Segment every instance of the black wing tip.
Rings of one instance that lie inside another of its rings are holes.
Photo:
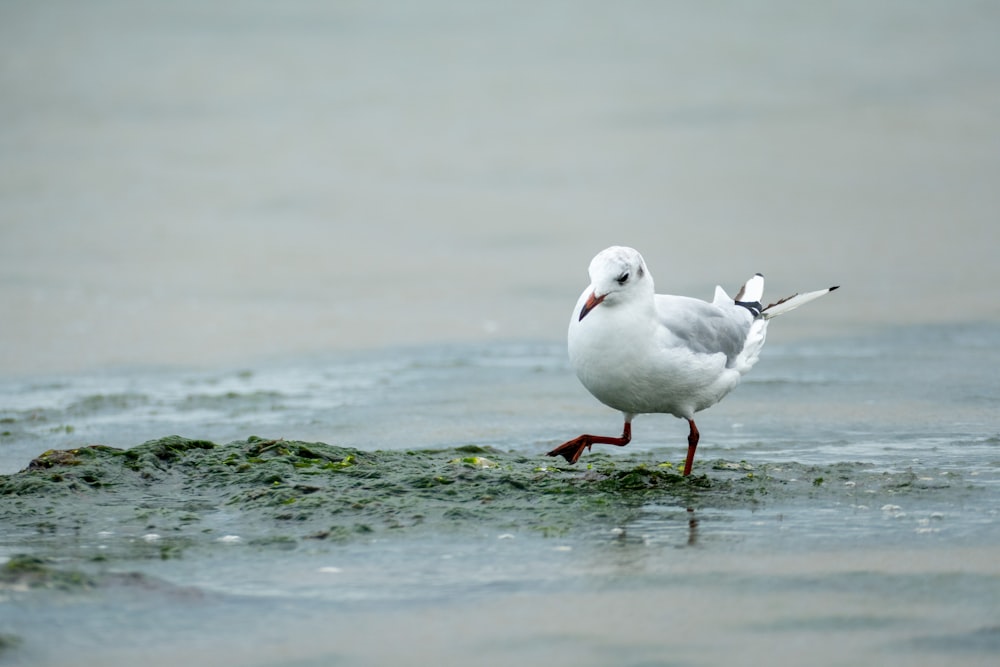
[[[827,290],[831,292],[836,290],[839,289],[840,285],[836,285],[831,287]]]

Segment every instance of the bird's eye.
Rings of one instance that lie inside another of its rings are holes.
[[[625,272],[618,276],[617,281],[620,285],[623,285],[628,281],[629,277],[629,272]]]

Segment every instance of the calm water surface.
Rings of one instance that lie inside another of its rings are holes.
[[[385,449],[479,444],[535,455],[580,432],[618,433],[620,416],[596,403],[577,383],[565,360],[564,331],[592,255],[615,242],[642,250],[660,291],[710,297],[716,281],[732,291],[757,270],[767,275],[769,298],[840,283],[841,291],[773,323],[761,363],[731,397],[699,418],[702,472],[719,462],[814,480],[821,466],[823,494],[785,493],[745,507],[647,506],[627,525],[556,537],[524,534],[424,535],[275,551],[234,543],[191,550],[178,560],[116,559],[105,564],[122,583],[86,594],[0,590],[0,632],[23,638],[0,664],[382,665],[401,664],[691,665],[760,662],[775,664],[996,664],[1000,655],[999,419],[1000,263],[994,261],[1000,163],[1000,11],[990,3],[769,4],[575,3],[127,2],[2,3],[0,14],[0,474],[14,473],[44,450],[96,443],[125,447],[173,433],[223,442],[253,434]],[[631,448],[680,461],[686,429],[674,417],[638,417]],[[892,499],[865,492],[885,472],[906,483]],[[0,558],[31,549],[0,526]],[[109,547],[107,535],[80,535],[74,549]]]
[[[126,581],[91,595],[48,593],[29,598],[11,591],[3,604],[6,630],[27,638],[19,654],[33,664],[57,664],[77,649],[99,662],[127,662],[155,645],[158,660],[207,659],[232,664],[375,664],[404,661],[413,651],[448,665],[474,661],[583,664],[670,662],[713,664],[756,646],[779,662],[877,660],[891,662],[988,664],[999,655],[1000,432],[998,379],[990,370],[1000,359],[1000,330],[994,324],[899,328],[864,337],[772,344],[743,386],[701,418],[700,471],[712,476],[719,459],[758,473],[816,475],[815,469],[835,470],[834,494],[783,493],[739,506],[686,508],[667,502],[646,506],[625,525],[549,537],[488,527],[470,534],[380,536],[341,546],[300,542],[282,553],[238,543],[192,548],[176,560],[120,557],[109,564],[111,572],[140,572],[155,578],[137,589]],[[398,349],[358,356],[313,358],[224,372],[149,369],[12,381],[2,384],[3,472],[14,472],[42,449],[98,442],[123,447],[173,431],[223,441],[252,433],[383,449],[478,444],[540,456],[553,444],[582,431],[617,431],[619,417],[580,390],[560,345],[523,343]],[[633,449],[647,449],[663,460],[679,462],[684,453],[682,421],[647,415],[636,420]],[[887,471],[903,481],[898,496],[866,490]],[[81,535],[73,550],[116,548],[110,535]],[[54,624],[67,625],[63,644],[47,646],[41,638]],[[401,625],[394,644],[378,638],[386,623]],[[8,539],[2,549],[13,555],[32,543]],[[263,648],[250,654],[243,648],[251,631]]]

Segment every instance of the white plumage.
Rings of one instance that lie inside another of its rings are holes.
[[[625,425],[622,437],[582,435],[549,452],[575,464],[583,450],[594,444],[626,445],[630,440],[633,416],[646,413],[666,413],[689,420],[688,457],[683,474],[689,474],[699,436],[693,415],[719,402],[756,363],[765,340],[768,320],[832,291],[836,287],[795,295],[762,308],[764,277],[760,274],[752,276],[733,299],[719,286],[712,302],[681,296],[655,294],[653,280],[641,255],[633,248],[613,246],[596,255],[589,266],[591,284],[583,291],[572,314],[568,334],[569,359],[583,385],[601,402],[624,413]]]

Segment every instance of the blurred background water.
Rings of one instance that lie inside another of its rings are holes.
[[[506,339],[560,340],[592,255],[615,242],[642,250],[661,291],[710,297],[716,282],[733,290],[755,271],[766,273],[772,296],[843,282],[845,292],[783,325],[788,336],[843,331],[897,322],[998,319],[994,242],[1000,166],[999,8],[980,2],[894,2],[804,6],[798,3],[514,2],[106,2],[4,2],[0,8],[0,334],[0,374],[29,374],[150,363],[226,366],[266,357],[399,344]]]
[[[622,547],[608,537],[555,545],[545,539],[391,542],[319,553],[296,551],[277,569],[271,554],[200,554],[178,561],[122,564],[200,593],[109,591],[83,602],[0,603],[0,631],[25,635],[33,664],[59,664],[82,645],[95,664],[132,664],[137,656],[228,664],[387,664],[420,655],[441,664],[660,664],[667,654],[686,664],[712,664],[769,651],[776,665],[868,660],[914,664],[994,664],[1000,649],[996,524],[1000,317],[996,214],[1000,207],[1000,6],[985,2],[775,3],[571,2],[97,2],[0,2],[0,474],[14,473],[42,450],[98,442],[124,447],[173,432],[221,441],[257,434],[371,448],[436,447],[472,443],[538,453],[582,431],[617,433],[620,419],[580,388],[565,360],[565,329],[592,255],[609,244],[640,248],[661,291],[709,297],[716,282],[733,291],[755,270],[766,274],[770,298],[840,283],[841,291],[773,323],[760,364],[724,403],[700,416],[702,456],[777,465],[845,463],[849,475],[912,469],[933,490],[942,474],[953,482],[907,507],[818,507],[806,497],[766,509],[703,511],[695,549],[686,508],[652,506],[628,531],[645,537]],[[631,447],[682,457],[683,424],[668,416],[639,417]],[[41,628],[67,628],[64,646],[46,645]],[[247,627],[264,627],[267,642],[246,643]],[[399,646],[377,639],[390,624],[399,634]],[[387,601],[359,609],[348,601]]]

